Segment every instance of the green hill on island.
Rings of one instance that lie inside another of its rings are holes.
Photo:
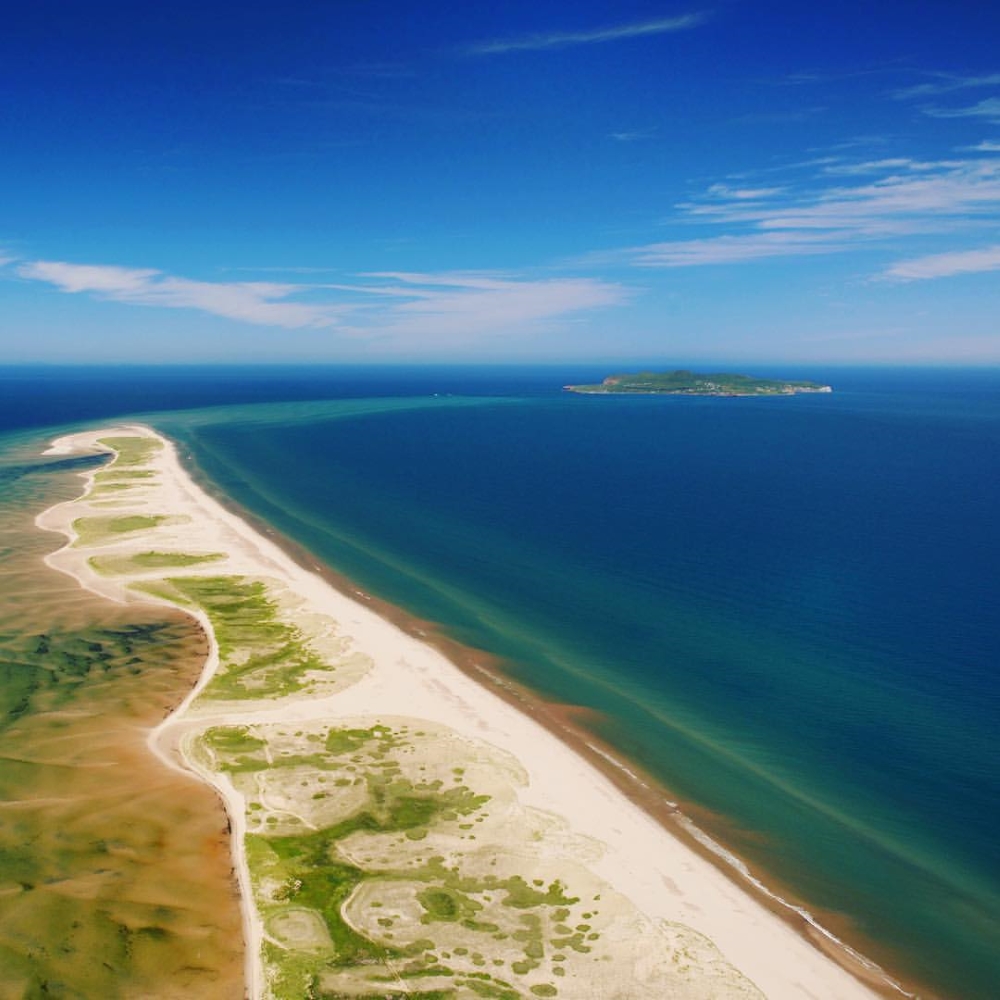
[[[724,396],[792,395],[799,393],[827,393],[832,391],[831,386],[807,380],[795,381],[758,378],[741,374],[719,373],[703,374],[681,369],[662,373],[649,372],[610,375],[599,384],[569,385],[563,387],[568,391],[585,394],[670,394]]]

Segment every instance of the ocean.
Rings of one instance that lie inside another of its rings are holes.
[[[450,638],[493,655],[514,679],[559,705],[582,706],[581,723],[659,782],[696,822],[746,862],[754,874],[895,974],[946,997],[994,998],[1000,978],[1000,758],[1000,617],[996,580],[1000,551],[1000,370],[765,368],[759,374],[830,381],[834,394],[761,399],[575,396],[562,384],[597,380],[615,367],[0,369],[0,442],[23,463],[32,443],[73,425],[136,415],[175,439],[198,478],[370,592],[435,625]]]

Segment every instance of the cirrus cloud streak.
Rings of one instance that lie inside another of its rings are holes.
[[[626,39],[670,33],[692,29],[707,21],[707,14],[698,12],[667,18],[621,24],[596,29],[533,34],[516,38],[496,39],[472,44],[463,49],[466,55],[494,55],[517,51],[556,49],[572,46],[618,41]]]
[[[983,231],[995,228],[1000,212],[1000,162],[989,156],[932,161],[896,157],[873,161],[819,163],[810,176],[778,188],[710,185],[700,197],[679,204],[672,225],[699,226],[708,231],[695,238],[660,241],[617,251],[634,265],[646,268],[728,264],[799,255],[837,254],[866,248],[898,253],[900,244],[918,238],[961,241],[967,244],[941,256],[951,259],[968,251],[967,263],[981,259],[967,245],[970,240],[980,243]],[[860,183],[845,184],[844,179],[857,177]],[[987,270],[968,266],[961,270]]]
[[[333,334],[352,339],[411,344],[424,340],[429,347],[458,342],[472,344],[480,337],[537,331],[569,314],[621,304],[631,295],[624,285],[588,277],[530,279],[480,272],[375,272],[357,275],[350,282],[314,284],[259,282],[213,282],[173,276],[154,269],[37,260],[21,262],[15,270],[22,279],[43,282],[69,294],[88,294],[98,299],[142,306],[189,309],[250,324],[291,329],[333,328]]]
[[[931,279],[969,273],[976,273],[1000,270],[1000,244],[984,248],[972,250],[940,253],[897,263],[886,270],[884,277],[906,281]]]
[[[425,350],[446,349],[460,350],[489,342],[495,345],[511,340],[542,337],[560,328],[575,315],[626,304],[634,292],[625,285],[590,277],[568,277],[527,280],[475,272],[374,272],[358,276],[376,283],[351,285],[349,290],[358,295],[391,300],[391,306],[372,309],[359,308],[339,331],[348,338],[370,342],[373,350],[418,346]]]
[[[154,269],[131,268],[109,265],[93,265],[44,260],[24,263],[17,268],[22,278],[46,282],[69,294],[90,293],[100,298],[137,305],[195,309],[217,316],[250,323],[290,328],[331,326],[336,322],[335,314],[325,307],[287,301],[300,287],[295,285],[264,282],[209,282],[168,275]]]

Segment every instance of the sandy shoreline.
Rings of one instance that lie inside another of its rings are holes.
[[[199,743],[213,726],[249,725],[260,742],[292,738],[281,727],[301,727],[295,736],[335,724],[387,720],[395,725],[426,723],[433,739],[407,749],[432,760],[435,746],[471,755],[496,801],[511,801],[501,843],[526,865],[555,870],[568,857],[567,877],[612,888],[621,901],[605,933],[606,946],[647,986],[655,990],[659,971],[642,966],[624,943],[612,945],[615,928],[634,926],[647,947],[666,941],[663,928],[711,943],[711,958],[686,973],[679,995],[764,995],[770,997],[866,997],[873,993],[717,868],[698,851],[678,838],[622,793],[636,778],[609,779],[623,765],[591,742],[587,761],[552,731],[580,740],[580,733],[556,718],[530,718],[517,691],[500,689],[487,667],[468,665],[464,672],[436,649],[374,613],[371,602],[351,600],[201,490],[181,468],[172,445],[166,443],[144,467],[156,474],[99,500],[92,496],[50,509],[37,520],[40,526],[74,537],[77,519],[154,514],[163,521],[100,539],[94,546],[70,545],[50,557],[49,564],[74,576],[82,586],[115,600],[138,599],[130,584],[161,580],[166,574],[133,567],[98,574],[89,557],[126,564],[137,552],[223,553],[226,560],[182,570],[202,578],[221,573],[268,582],[289,619],[334,646],[339,680],[318,679],[309,690],[276,698],[236,701],[206,699],[206,691],[220,667],[219,644],[209,615],[195,605],[184,608],[197,617],[210,639],[212,651],[199,684],[175,713],[150,733],[150,747],[169,765],[196,771],[223,795],[232,822],[234,858],[244,899],[248,995],[267,996],[273,985],[260,954],[264,939],[276,940],[260,913],[260,878],[254,879],[243,846],[250,800],[227,772],[214,766]],[[153,435],[147,428],[128,427],[76,434],[53,444],[58,452],[102,450],[99,438]],[[266,789],[282,808],[261,800],[287,823],[315,826],[315,817],[290,799],[283,784]],[[559,996],[598,996],[568,967]],[[488,687],[469,676],[477,668],[492,682]],[[528,832],[524,847],[510,845],[518,831]],[[647,993],[629,991],[624,970],[621,997]],[[459,858],[471,845],[455,846]]]

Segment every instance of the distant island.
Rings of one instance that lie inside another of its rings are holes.
[[[565,385],[564,390],[584,394],[670,394],[712,396],[737,396],[790,395],[801,393],[832,393],[832,387],[808,380],[796,381],[757,378],[745,375],[724,373],[700,374],[685,369],[661,373],[649,372],[610,375],[599,384]]]

